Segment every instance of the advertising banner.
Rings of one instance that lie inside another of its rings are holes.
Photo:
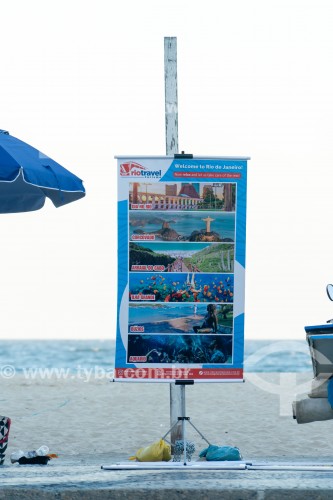
[[[118,163],[118,293],[115,380],[152,381],[194,380],[199,381],[238,381],[243,379],[244,331],[244,310],[247,158],[117,157]]]

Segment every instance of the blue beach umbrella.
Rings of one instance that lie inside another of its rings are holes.
[[[44,205],[46,196],[58,207],[77,200],[85,196],[85,190],[80,179],[53,160],[28,144],[12,136],[6,131],[0,129],[0,213],[14,213],[40,210]]]
[[[0,214],[34,211],[40,209],[44,206],[46,196],[50,198],[55,206],[58,207],[77,200],[85,196],[85,190],[80,179],[57,163],[31,146],[10,135],[7,131],[0,130]],[[7,417],[0,416],[0,466],[4,463],[11,420]]]

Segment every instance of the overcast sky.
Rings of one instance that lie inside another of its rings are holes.
[[[231,1],[159,0],[87,1],[1,0],[1,39],[0,127],[40,149],[84,180],[87,198],[57,210],[49,203],[45,209],[34,213],[1,216],[1,338],[114,338],[116,319],[116,155],[160,155],[165,153],[164,130],[164,36],[178,36],[179,148],[195,155],[249,156],[246,303],[246,338],[304,338],[303,325],[322,323],[333,316],[333,303],[326,298],[325,285],[333,280],[333,239],[331,203],[333,191],[333,3],[329,0],[235,0]]]

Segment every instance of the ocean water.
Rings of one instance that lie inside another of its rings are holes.
[[[16,374],[24,373],[28,370],[40,370],[53,368],[62,369],[68,373],[83,373],[87,371],[93,372],[101,377],[110,375],[114,367],[115,347],[115,340],[87,340],[83,341],[71,340],[47,340],[43,341],[31,340],[0,340],[0,379],[10,378]],[[306,341],[264,340],[245,340],[244,372],[312,372],[311,359]]]
[[[129,323],[132,324],[140,322],[147,323],[147,317],[149,318],[149,322],[157,322],[175,318],[177,312],[179,317],[187,317],[195,314],[200,315],[200,317],[205,315],[207,311],[207,304],[198,303],[184,304],[177,304],[168,303],[168,305],[162,304],[145,304],[144,305],[138,304],[130,304],[129,311]]]

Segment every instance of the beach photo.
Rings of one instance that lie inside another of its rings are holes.
[[[188,333],[233,334],[233,304],[204,304],[200,303],[188,304],[132,304],[129,305],[129,326],[128,331],[131,333],[159,333],[163,334]]]
[[[233,337],[229,335],[222,336],[202,335],[129,335],[128,340],[128,362],[143,363],[152,363],[171,364],[178,363],[185,364],[189,363],[194,364],[225,364],[232,363],[232,357]]]
[[[235,212],[203,212],[156,212],[152,213],[143,211],[129,211],[129,233],[131,241],[148,241],[193,242],[220,242],[233,243],[235,239]]]
[[[236,184],[232,183],[187,182],[177,183],[167,183],[161,182],[157,183],[147,182],[133,182],[129,184],[129,208],[133,210],[141,209],[152,210],[200,210],[207,211],[214,210],[230,212],[235,211],[236,197]]]
[[[186,272],[203,272],[210,273],[233,272],[234,268],[234,244],[222,243],[166,243],[130,242],[129,247],[129,270],[133,271]]]
[[[210,274],[190,273],[186,274],[174,273],[166,273],[162,274],[152,273],[130,273],[129,278],[129,300],[132,302],[142,301],[167,302],[203,302],[232,303],[234,292],[234,276],[231,274],[222,274],[218,275]]]

